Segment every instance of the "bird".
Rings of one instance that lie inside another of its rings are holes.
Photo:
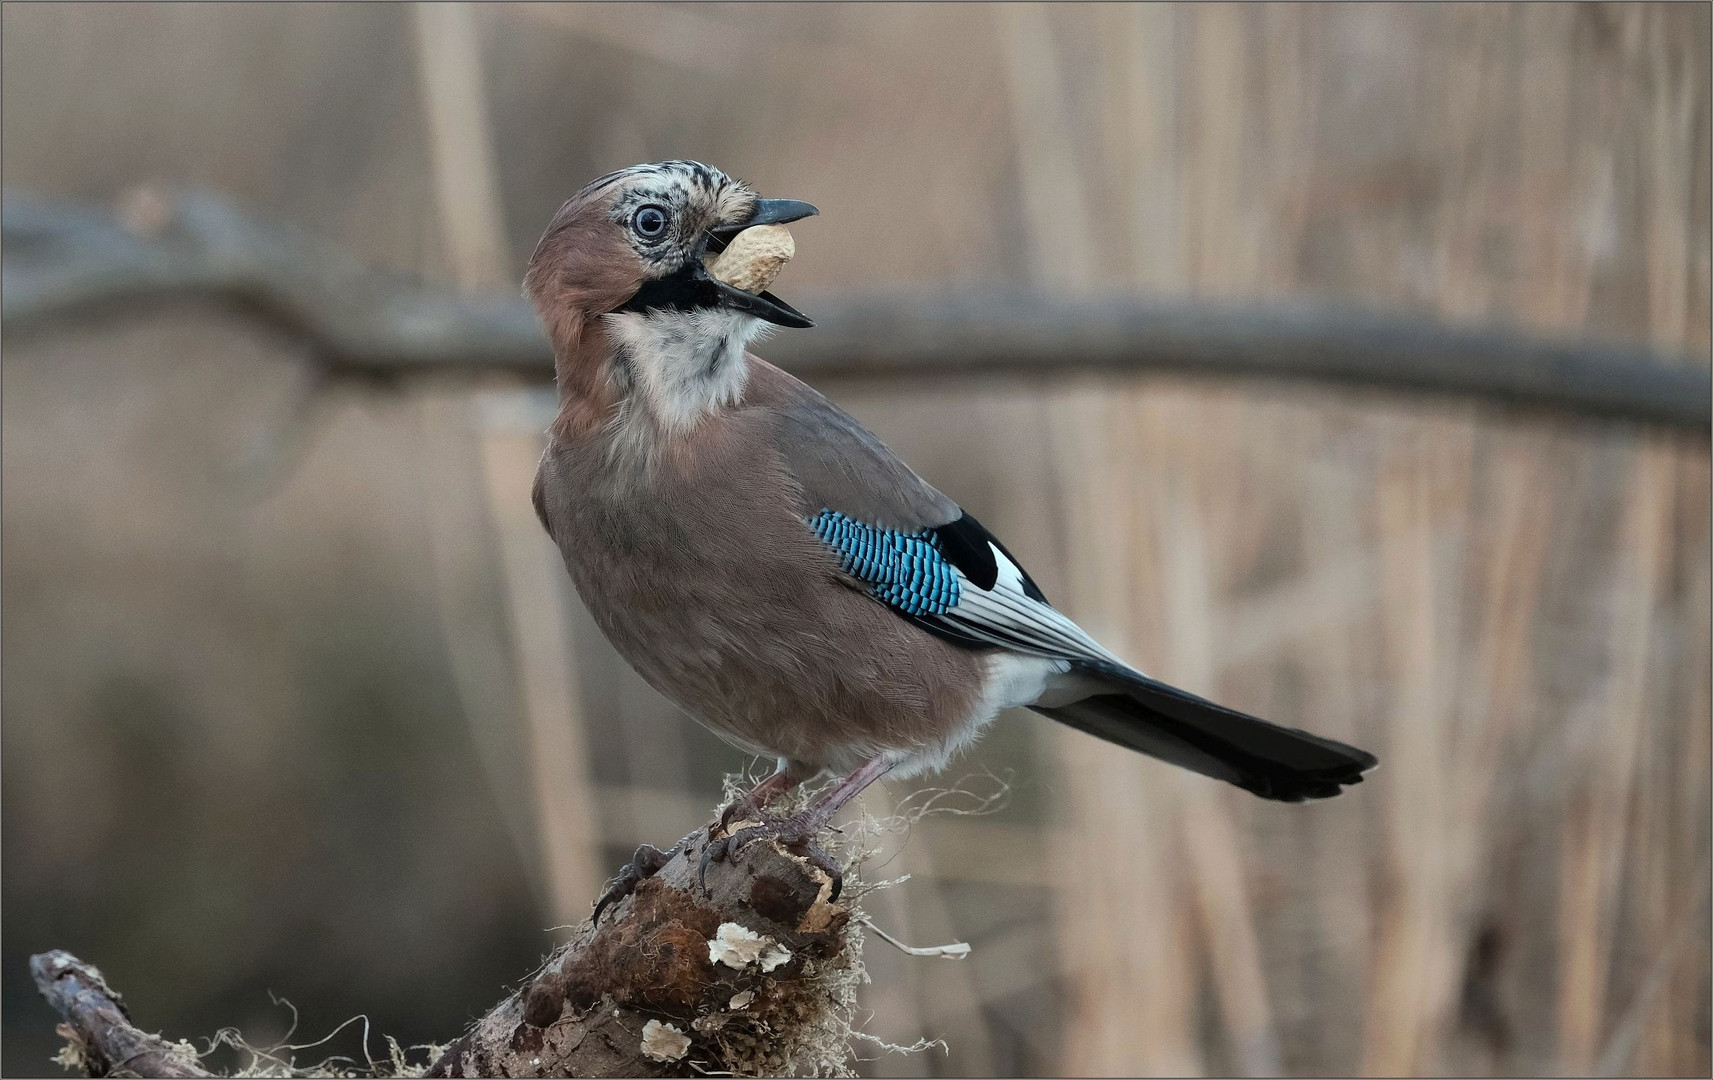
[[[749,344],[777,328],[810,329],[812,320],[770,292],[740,289],[709,273],[708,261],[748,228],[799,221],[819,213],[809,202],[760,197],[750,185],[702,162],[677,160],[631,166],[590,181],[557,210],[531,256],[523,284],[553,347],[559,405],[533,485],[533,505],[595,624],[645,681],[722,739],[777,766],[712,824],[702,867],[764,834],[803,843],[881,776],[903,779],[941,769],[1007,708],[1023,706],[1101,739],[1277,801],[1299,802],[1335,796],[1378,764],[1374,755],[1338,741],[1245,714],[1150,677],[1106,648],[1053,605],[1011,552],[969,512],[918,475],[857,420],[800,380],[748,351]],[[769,822],[761,812],[784,792],[826,773],[839,778],[804,810]],[[671,853],[644,844],[594,913],[661,866]],[[754,814],[766,822],[729,837],[713,833]]]

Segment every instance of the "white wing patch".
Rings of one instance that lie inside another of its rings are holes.
[[[984,590],[957,571],[960,589],[958,603],[944,614],[918,616],[921,621],[938,624],[950,631],[1022,653],[1058,659],[1098,659],[1128,667],[1059,611],[1026,595],[1021,570],[994,545],[989,543],[999,571],[992,590]]]

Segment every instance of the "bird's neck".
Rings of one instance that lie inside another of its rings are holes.
[[[669,435],[688,433],[707,414],[736,404],[742,397],[748,374],[745,347],[768,327],[754,317],[731,311],[705,309],[686,311],[656,309],[645,312],[624,312],[605,315],[601,322],[611,349],[611,375],[623,409],[637,421],[646,421]]]

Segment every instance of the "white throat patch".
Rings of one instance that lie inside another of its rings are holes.
[[[645,312],[618,312],[604,316],[609,333],[620,354],[618,360],[660,424],[668,429],[684,430],[711,409],[736,403],[741,397],[747,380],[747,363],[744,355],[748,344],[772,328],[749,314],[723,309],[670,310],[656,309]]]

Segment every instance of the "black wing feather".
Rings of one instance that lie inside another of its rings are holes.
[[[997,582],[998,566],[994,553],[995,547],[1018,568],[1027,597],[1043,603],[1048,603],[1043,593],[1021,564],[992,533],[965,510],[958,519],[933,530],[940,539],[942,553],[973,583],[984,590],[991,590]]]

